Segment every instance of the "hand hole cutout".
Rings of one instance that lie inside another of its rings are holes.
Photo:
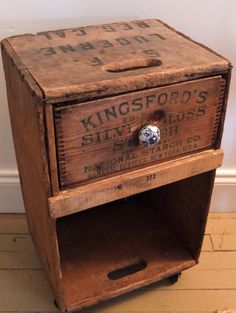
[[[145,57],[146,58],[139,58],[135,59],[127,60],[116,62],[110,63],[102,67],[104,71],[116,73],[117,72],[123,72],[128,71],[145,68],[161,66],[160,65],[163,63],[158,59],[149,58]]]
[[[147,262],[143,259],[141,259],[136,262],[122,268],[109,272],[107,275],[110,280],[117,280],[127,276],[131,275],[144,269],[147,267]]]

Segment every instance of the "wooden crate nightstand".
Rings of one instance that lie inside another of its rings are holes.
[[[5,39],[2,43],[2,53],[7,85],[9,107],[18,167],[30,231],[39,255],[48,274],[57,304],[63,312],[76,310],[179,273],[197,263],[200,253],[216,169],[222,164],[223,153],[220,148],[229,86],[231,67],[229,61],[207,48],[197,43],[158,20],[140,20],[131,22],[78,28],[17,36]]]

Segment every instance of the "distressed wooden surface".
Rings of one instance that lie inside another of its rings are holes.
[[[59,246],[61,257],[62,279],[65,290],[65,303],[69,310],[97,303],[101,300],[108,299],[138,288],[142,286],[146,286],[156,281],[182,271],[196,264],[194,257],[191,250],[187,250],[185,245],[166,223],[160,218],[160,205],[152,206],[147,197],[143,193],[143,198],[139,195],[107,204],[92,210],[88,210],[76,215],[71,215],[61,219],[57,223]],[[126,275],[116,280],[108,279],[108,273],[132,264],[141,262],[146,264],[143,270],[136,272],[132,275]]]
[[[57,243],[56,221],[50,218],[48,210],[48,198],[59,192],[54,141],[53,113],[57,114],[61,109],[55,110],[47,104],[54,103],[57,108],[64,106],[71,110],[73,104],[83,107],[81,101],[92,100],[110,95],[122,97],[124,93],[180,83],[201,78],[219,76],[209,81],[218,82],[209,93],[211,114],[207,115],[203,122],[192,125],[193,130],[190,136],[197,135],[196,126],[201,130],[201,137],[205,140],[199,148],[218,148],[222,132],[226,94],[220,81],[220,76],[226,80],[231,66],[228,61],[209,49],[195,42],[161,22],[156,20],[145,20],[48,32],[11,37],[3,41],[2,50],[13,135],[24,200],[31,234],[54,291],[54,295],[62,311],[66,311],[62,282],[73,290],[66,299],[68,310],[80,307],[77,298],[84,294],[80,303],[87,305],[106,298],[111,290],[114,296],[132,289],[123,282],[130,280],[135,286],[141,286],[144,273],[136,272],[142,279],[137,282],[135,276],[122,278],[117,284],[119,288],[110,289],[107,284],[107,294],[103,294],[103,288],[97,279],[92,280],[95,293],[101,294],[94,300],[94,293],[89,293],[92,288],[86,288],[89,275],[100,276],[100,281],[110,278],[107,274],[108,269],[94,259],[93,246],[104,244],[99,236],[101,223],[96,223],[98,232],[94,234],[95,241],[90,240],[89,222],[84,232],[88,237],[89,259],[95,271],[86,272],[87,261],[80,258],[87,253],[86,243],[79,237],[83,253],[78,249],[69,253],[69,259],[63,255],[64,235],[67,231],[67,217],[62,218],[58,224],[58,235],[63,228],[61,241]],[[205,227],[206,215],[192,215],[193,222],[199,223],[201,237],[186,256],[186,242],[181,246],[172,231],[172,227],[161,227],[154,232],[153,241],[143,240],[151,234],[149,224],[154,228],[157,219],[161,226],[160,216],[154,206],[150,207],[152,215],[145,216],[144,210],[140,216],[135,209],[139,200],[135,198],[130,217],[137,215],[134,233],[129,233],[132,219],[126,220],[124,212],[119,220],[125,219],[124,226],[128,232],[121,242],[118,231],[113,232],[113,228],[120,228],[110,210],[108,223],[109,233],[102,232],[104,238],[115,237],[114,242],[108,242],[107,247],[112,246],[111,254],[103,251],[103,264],[108,263],[113,254],[117,256],[113,261],[124,259],[116,255],[120,248],[134,246],[140,254],[144,251],[149,262],[149,277],[147,282],[152,282],[155,276],[164,277],[168,274],[173,274],[192,265],[197,259]],[[48,286],[41,274],[41,267],[28,234],[23,232],[24,224],[19,227],[22,233],[12,233],[6,230],[0,235],[1,277],[5,284],[1,284],[0,303],[4,311],[55,311]],[[181,174],[175,178],[176,172],[168,167],[161,167],[158,173],[162,178],[161,183],[154,183],[157,173],[144,172],[145,183],[136,176],[125,180],[134,184],[140,183],[142,189],[136,190],[130,183],[128,195],[146,190],[203,172],[202,177],[210,178],[209,185],[202,184],[200,190],[208,189],[200,201],[194,201],[193,209],[208,207],[209,192],[213,183],[214,171],[210,172],[221,164],[223,154],[218,150],[203,164],[198,161],[190,167],[187,161],[184,171],[178,162],[174,164]],[[143,291],[136,291],[130,300],[129,309],[133,312],[138,303],[141,312],[148,303],[163,309],[164,303],[168,303],[164,310],[170,310],[170,304],[179,297],[179,310],[183,310],[185,303],[191,305],[190,297],[184,296],[183,289],[170,288],[169,293],[165,295],[166,284],[162,282]],[[215,232],[208,236],[207,247],[210,253],[211,245],[219,254],[223,251],[234,252],[234,234],[228,234]],[[70,273],[62,276],[59,260],[59,248],[61,253],[64,275],[71,265],[78,273],[80,264],[85,264],[82,271],[84,289],[79,294],[80,282]],[[111,303],[115,312],[120,301],[117,299],[92,309],[108,312]],[[198,290],[187,288],[186,292],[190,295],[195,291],[195,297],[200,299],[208,283],[206,280]],[[195,200],[195,196],[186,198],[177,190],[183,200],[183,215],[189,216],[189,199]],[[159,258],[160,273],[151,261],[157,257],[157,251],[167,255],[167,267],[163,256],[162,263]],[[179,226],[192,243],[195,239],[193,234],[186,232],[185,221],[181,216]],[[85,192],[81,210],[100,203],[86,203],[89,194]],[[115,177],[120,183],[116,186],[112,185],[111,194],[123,189],[123,183],[118,180],[122,177]],[[204,90],[196,90],[197,99],[194,105],[204,100]],[[182,135],[190,130],[188,122],[181,120]],[[210,291],[212,299],[219,303],[221,295],[215,294],[215,289]],[[90,111],[98,117],[99,122],[103,125],[102,116],[98,112]],[[107,146],[103,146],[107,153],[102,161],[112,155]],[[157,289],[160,296],[146,299],[145,295],[155,294]],[[72,177],[72,173],[79,174],[73,165],[68,174]],[[174,261],[167,252],[176,249]],[[65,183],[65,188],[79,181],[72,180]],[[174,103],[169,113],[174,115],[177,110]],[[66,147],[68,153],[75,148],[73,141],[71,146]],[[131,239],[131,246],[122,244],[126,239]],[[59,140],[66,140],[61,133],[57,133]],[[182,88],[182,103],[185,93],[189,91]],[[58,163],[64,162],[63,151]],[[130,296],[126,295],[123,299],[122,306]],[[99,191],[94,200],[102,198]],[[228,272],[228,277],[234,277],[234,272]],[[85,216],[92,210],[79,213]],[[199,311],[202,307],[199,303],[195,309]],[[68,214],[61,208],[60,215]],[[142,206],[148,211],[145,200]],[[192,179],[184,181],[187,184],[192,183]],[[171,269],[169,265],[174,262],[175,267]],[[197,176],[196,189],[200,180]],[[114,127],[120,127],[120,120]],[[88,138],[81,139],[88,144]],[[96,155],[102,155],[98,148]],[[230,293],[234,292],[229,283]],[[108,110],[110,106],[105,106],[103,110]],[[125,113],[118,104],[120,112]],[[69,213],[75,212],[74,206]],[[157,249],[151,249],[152,243]],[[149,120],[144,116],[144,123]],[[131,256],[136,255],[131,251]]]
[[[58,193],[59,189],[58,169],[57,162],[57,157],[55,143],[54,119],[53,114],[53,110],[52,105],[49,105],[45,107],[45,116],[47,133],[47,137],[49,158],[48,163],[49,161],[50,173],[52,192],[54,196]]]
[[[52,218],[56,218],[60,217],[83,210],[128,196],[155,188],[195,175],[215,169],[221,165],[224,151],[220,150],[209,150],[197,153],[193,156],[188,156],[184,157],[157,165],[153,165],[145,168],[136,170],[113,177],[109,177],[101,181],[95,182],[75,188],[66,190],[61,192],[56,196],[49,198],[49,210]]]
[[[230,66],[229,62],[220,56],[166,25],[160,21],[153,19],[149,19],[105,25],[82,27],[72,29],[51,31],[35,34],[28,34],[7,39],[40,86],[46,98],[56,101],[71,98],[88,98],[120,93],[132,90],[142,89],[192,79],[227,70]]]
[[[218,76],[143,91],[68,106],[63,106],[55,109],[55,124],[59,177],[61,187],[65,188],[73,184],[100,179],[107,176],[116,175],[121,172],[128,171],[151,164],[156,164],[200,149],[214,147],[222,111],[223,97],[225,90],[225,80]],[[157,126],[160,130],[161,138],[157,145],[150,147],[145,147],[138,142],[138,132],[144,126],[149,124]]]
[[[63,300],[59,297],[60,291],[60,272],[57,247],[57,242],[55,226],[55,222],[48,218],[48,207],[47,198],[52,196],[48,165],[47,144],[45,140],[46,134],[44,119],[45,114],[42,97],[40,94],[40,89],[30,74],[21,63],[10,45],[6,41],[1,45],[6,82],[10,118],[17,163],[20,179],[23,198],[29,224],[30,231],[39,255],[50,278],[52,287],[59,304]]]
[[[223,244],[228,241],[228,237],[236,235],[236,213],[210,213],[207,226],[203,249],[200,259],[200,263],[196,266],[182,273],[182,276],[176,284],[169,286],[164,282],[156,284],[117,298],[83,311],[85,313],[118,313],[116,312],[125,313],[129,312],[148,313],[152,312],[159,313],[212,313],[218,310],[226,308],[236,309],[236,249],[234,243],[230,240],[232,246],[226,251],[219,250],[218,247],[222,239],[215,243],[212,239],[213,235],[223,236]],[[0,229],[0,313],[30,313],[34,312],[41,313],[54,313],[58,312],[53,305],[53,297],[44,272],[41,267],[40,262],[34,252],[26,223],[25,215],[6,215],[0,215],[1,226]],[[25,263],[23,267],[19,258],[20,252]],[[3,257],[8,255],[12,256],[7,260]]]

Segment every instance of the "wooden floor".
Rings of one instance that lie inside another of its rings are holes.
[[[208,313],[227,308],[236,309],[236,213],[211,213],[209,217],[200,264],[184,272],[178,282],[171,286],[163,282],[129,294],[82,311],[84,313],[165,313],[175,312]],[[28,230],[25,215],[0,215],[0,312],[23,313],[35,313],[58,312],[54,306],[52,294],[39,260],[35,252]]]

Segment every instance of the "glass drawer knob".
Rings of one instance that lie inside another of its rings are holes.
[[[139,132],[138,134],[139,142],[141,145],[148,146],[154,145],[160,141],[160,130],[157,126],[153,125],[147,125],[143,127],[142,127]]]

